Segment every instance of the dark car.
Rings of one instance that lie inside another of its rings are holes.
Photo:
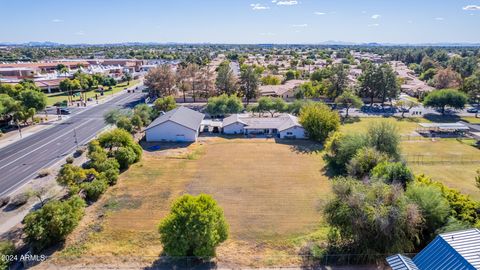
[[[57,110],[57,114],[63,115],[67,115],[71,113],[69,108],[60,108]]]
[[[478,111],[478,109],[476,108],[471,108],[467,109],[467,112],[470,113],[477,113]]]

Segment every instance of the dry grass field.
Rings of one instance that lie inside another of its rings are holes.
[[[99,264],[120,261],[138,261],[142,264],[149,264],[156,260],[162,251],[156,224],[168,213],[171,202],[183,193],[207,193],[212,195],[223,209],[230,227],[230,237],[218,250],[217,260],[226,264],[260,266],[286,264],[301,260],[296,255],[307,239],[325,239],[326,231],[319,208],[330,197],[330,184],[322,169],[324,165],[320,154],[311,142],[301,141],[291,145],[278,143],[271,139],[233,139],[210,138],[205,141],[182,148],[145,152],[141,162],[133,166],[121,176],[118,184],[109,190],[89,212],[83,223],[68,240],[65,249],[56,253],[57,257],[69,256],[67,263],[64,259],[55,260],[59,264],[72,264],[71,256],[78,256],[77,262]]]
[[[433,179],[441,182],[450,187],[457,189],[463,193],[471,195],[475,199],[480,200],[480,191],[475,185],[476,170],[480,169],[480,150],[466,143],[461,142],[454,139],[443,140],[405,141],[402,142],[402,151],[405,155],[406,159],[415,173],[428,175]]]

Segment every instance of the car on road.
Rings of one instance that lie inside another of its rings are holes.
[[[467,111],[469,113],[478,113],[478,109],[476,108],[468,108]]]
[[[70,109],[68,108],[59,108],[57,112],[59,113],[57,114],[63,115],[67,115],[71,113]]]

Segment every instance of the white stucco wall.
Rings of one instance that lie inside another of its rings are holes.
[[[190,129],[171,121],[167,121],[146,131],[146,142],[158,142],[162,141],[179,142],[193,142],[197,140],[198,135],[198,131],[194,131]]]
[[[243,134],[244,132],[244,128],[243,130],[244,125],[240,123],[236,122],[236,123],[231,124],[223,128],[223,133],[226,134]]]
[[[306,138],[305,133],[305,131],[303,127],[298,127],[296,126],[279,132],[280,134],[280,138],[284,139],[286,136],[287,138],[290,137],[295,136],[296,139],[302,139]],[[288,132],[291,132],[291,134],[288,134]]]

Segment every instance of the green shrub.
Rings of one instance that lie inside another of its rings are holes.
[[[381,180],[388,184],[401,184],[405,188],[407,184],[413,180],[414,176],[410,169],[404,163],[400,162],[383,162],[379,164],[372,170],[371,175],[373,178]]]
[[[25,217],[24,222],[25,225],[24,230],[28,242],[33,246],[35,250],[40,250],[64,240],[67,235],[72,232],[79,223],[84,214],[85,201],[78,196],[74,196],[65,201],[52,201],[47,203],[40,209],[30,213]]]
[[[98,200],[103,193],[107,190],[108,186],[107,180],[101,177],[99,177],[99,178],[92,181],[93,182],[88,182],[82,183],[81,187],[84,191],[86,196],[86,199],[91,202]]]
[[[120,169],[126,169],[137,160],[137,155],[131,147],[119,147],[115,152],[115,158],[120,166]]]
[[[368,144],[366,136],[362,134],[343,134],[339,132],[334,132],[328,139],[325,144],[326,153],[325,155],[325,159],[330,167],[340,174],[346,173],[347,169],[347,165],[359,150],[367,146]]]
[[[102,172],[101,175],[103,175],[107,181],[109,185],[115,185],[117,182],[119,174],[119,170],[117,169],[111,168],[113,169],[109,169]],[[118,165],[118,162],[117,163]]]
[[[370,174],[371,170],[381,163],[386,161],[387,159],[386,155],[378,151],[373,148],[366,147],[359,150],[355,155],[350,161],[347,166],[347,170],[349,175],[358,179],[362,179]]]
[[[451,217],[452,217],[461,222],[467,223],[473,226],[480,227],[480,212],[478,211],[480,208],[480,202],[476,201],[472,199],[467,195],[461,193],[457,190],[450,188],[439,182],[434,181],[423,175],[421,175],[416,177],[415,181],[426,185],[433,186],[440,188],[442,196],[447,199],[450,206],[451,212]]]
[[[180,197],[173,203],[170,214],[160,223],[159,230],[164,250],[168,255],[176,257],[183,256],[211,257],[215,256],[215,247],[226,240],[228,236],[228,226],[224,217],[223,211],[211,196],[203,194],[196,196],[186,194]]]
[[[377,254],[394,254],[400,252],[410,252],[414,250],[422,225],[422,216],[416,205],[408,200],[401,187],[386,184],[380,181],[369,184],[364,184],[356,179],[348,178],[338,178],[334,180],[333,189],[335,196],[326,206],[324,212],[326,220],[331,227],[331,232],[329,236],[329,244],[340,253],[356,253],[365,254],[365,261],[372,261]]]
[[[10,261],[6,260],[9,258],[7,257],[15,254],[15,247],[13,243],[9,241],[0,241],[0,270],[5,270],[9,269]]]
[[[405,195],[420,208],[424,222],[424,242],[428,242],[435,236],[434,233],[445,225],[450,214],[450,206],[447,200],[442,195],[441,189],[438,187],[417,182],[409,184]]]
[[[133,126],[130,119],[124,116],[122,116],[117,120],[116,125],[118,128],[123,129],[131,133],[133,130]]]

